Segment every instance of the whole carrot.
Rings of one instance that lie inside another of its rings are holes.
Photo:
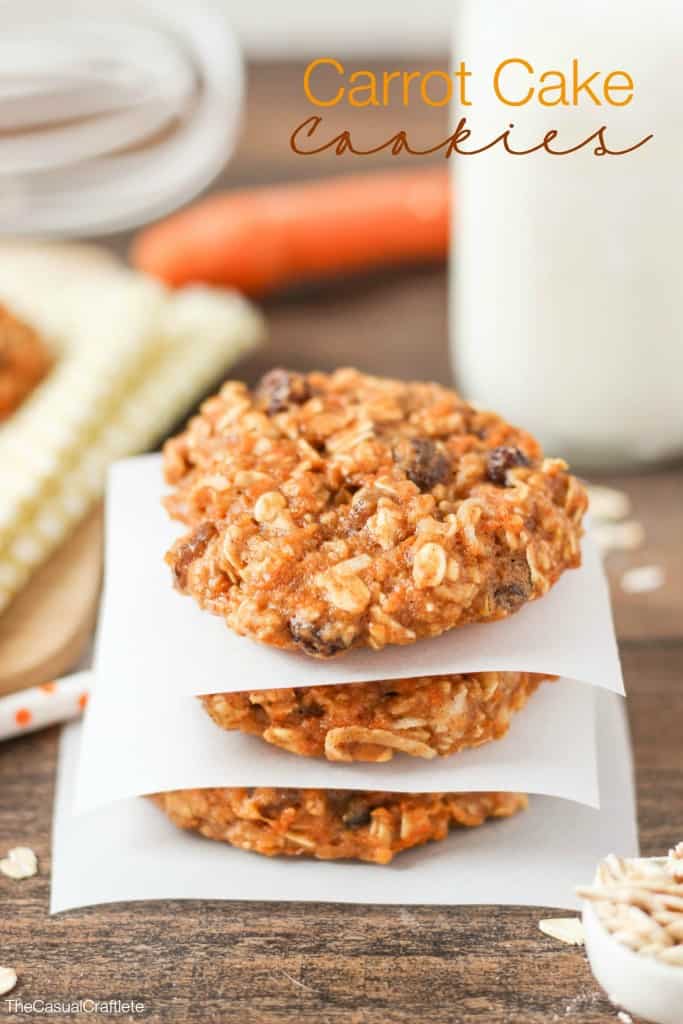
[[[445,259],[448,243],[449,187],[446,169],[425,168],[416,171],[373,173],[230,192],[212,196],[142,231],[132,244],[133,265],[175,286],[198,281],[234,287],[248,295],[260,295],[301,280],[359,271],[373,267]]]

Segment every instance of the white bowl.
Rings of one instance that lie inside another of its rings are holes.
[[[615,1004],[653,1024],[683,1024],[683,968],[665,964],[650,957],[636,953],[616,940],[601,923],[591,902],[584,902],[582,915],[586,948],[593,974]]]

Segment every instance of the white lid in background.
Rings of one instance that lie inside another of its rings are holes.
[[[243,71],[237,40],[222,15],[202,2],[178,4],[165,0],[0,0],[0,230],[1,234],[79,236],[100,234],[133,227],[171,211],[196,195],[220,172],[234,148],[242,103]]]

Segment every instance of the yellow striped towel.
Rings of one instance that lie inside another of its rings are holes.
[[[264,320],[254,307],[234,292],[197,286],[171,293],[158,283],[122,267],[101,251],[87,247],[2,245],[0,249],[0,301],[38,328],[57,354],[56,366],[33,394],[0,428],[0,611],[102,494],[107,466],[116,459],[145,450],[164,435],[226,371],[237,358],[265,337]]]

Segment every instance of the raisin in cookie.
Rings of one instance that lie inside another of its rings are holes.
[[[512,713],[521,710],[545,677],[526,673],[488,673],[482,673],[309,687],[212,694],[201,698],[207,712],[220,727],[257,735],[272,744],[301,756],[323,756],[332,761],[388,762],[396,751],[427,759],[447,755],[503,737],[508,730]]]
[[[242,383],[229,382],[207,402],[181,435],[165,444],[165,477],[174,490],[166,500],[167,510],[189,528],[166,555],[177,587],[241,634],[283,648],[325,658],[355,647],[410,643],[470,622],[500,619],[546,593],[566,569],[580,565],[581,522],[587,503],[586,493],[561,460],[544,458],[536,440],[492,413],[477,410],[442,386],[374,378],[346,368],[332,374],[271,371],[252,394]]]
[[[354,859],[387,865],[396,853],[431,840],[445,839],[451,826],[479,826],[492,817],[507,817],[527,807],[527,797],[515,793],[409,794],[321,790],[220,788],[185,790],[156,794],[152,798],[178,827],[197,831],[208,838],[227,842],[240,848],[265,855],[311,856],[321,859]]]
[[[4,306],[0,305],[0,422],[9,417],[46,374],[51,366],[51,357],[40,337],[30,326],[13,316]]]

